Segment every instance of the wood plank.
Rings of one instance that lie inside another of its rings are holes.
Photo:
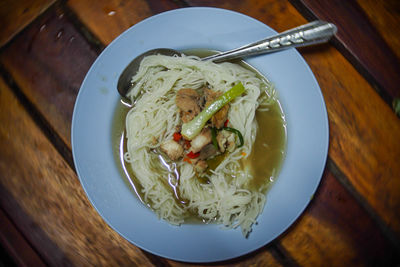
[[[5,44],[13,37],[31,22],[39,15],[47,9],[51,4],[55,2],[54,0],[37,0],[33,1],[13,0],[2,0],[0,3],[0,48]]]
[[[154,266],[143,252],[121,237],[106,224],[90,204],[74,172],[62,158],[36,125],[6,85],[0,79],[0,145],[0,198],[0,204],[14,222],[47,263],[54,266],[75,265],[100,265],[123,266],[133,265],[142,266]]]
[[[308,53],[304,55],[317,77],[324,95],[330,120],[330,149],[329,155],[344,174],[352,185],[376,212],[396,234],[398,239],[400,235],[400,219],[398,211],[400,207],[400,180],[396,178],[400,170],[400,165],[396,162],[400,155],[400,145],[398,141],[400,134],[400,122],[389,106],[384,103],[367,81],[363,79],[336,50],[332,48],[316,53]]]
[[[300,266],[343,266],[347,265],[354,266],[394,266],[400,262],[400,256],[398,252],[376,227],[375,223],[369,216],[365,210],[360,207],[349,193],[344,188],[330,172],[326,172],[324,176],[317,192],[305,213],[280,240],[285,249],[295,258]],[[322,257],[325,262],[320,262]]]
[[[116,0],[108,1],[108,0],[92,1],[68,0],[68,5],[78,16],[83,23],[88,26],[93,33],[105,44],[108,44],[124,31],[138,22],[157,13],[178,7],[176,4],[170,1],[157,1],[135,0],[131,1],[121,0]]]
[[[224,0],[220,1],[208,0],[186,0],[189,6],[204,6],[222,8],[239,12],[254,18],[262,22],[271,27],[276,31],[281,32],[300,25],[301,24],[307,23],[307,20],[300,15],[296,9],[287,1],[259,0]]]
[[[256,251],[247,255],[227,261],[220,262],[216,263],[210,263],[213,265],[220,267],[228,267],[232,266],[236,267],[259,266],[277,267],[280,266],[288,266],[286,263],[287,259],[283,258],[278,260],[279,256],[275,255],[275,253],[271,253],[271,246],[263,247]],[[168,260],[168,264],[175,267],[185,267],[189,265],[183,262],[179,262]],[[195,264],[191,263],[190,266],[195,267],[203,267],[210,266],[210,264]]]
[[[399,32],[400,18],[400,2],[397,0],[387,0],[383,1],[369,0],[357,0],[357,2],[366,14],[371,22],[385,40],[387,44],[391,47],[392,51],[400,58],[400,36]]]
[[[330,21],[336,24],[338,28],[337,38],[340,42],[342,48],[341,51],[346,54],[348,58],[369,80],[377,86],[383,96],[389,95],[389,101],[395,97],[400,97],[400,88],[398,85],[400,82],[400,77],[398,74],[400,71],[400,62],[398,57],[393,52],[379,33],[374,27],[366,15],[355,0],[345,1],[336,0],[331,1],[293,0],[291,1],[302,11],[306,14],[312,13],[311,17],[316,17],[320,19]],[[384,14],[375,13],[380,10],[374,9],[374,17],[386,16],[385,12]],[[396,30],[393,34],[399,33]]]
[[[18,266],[46,266],[42,259],[40,257],[30,245],[24,237],[16,228],[3,211],[0,208],[0,242],[5,249],[7,253]],[[0,266],[2,260],[0,256]]]
[[[80,34],[64,14],[60,7],[53,7],[31,25],[21,34],[14,39],[12,43],[3,50],[0,56],[0,60],[10,73],[29,100],[36,106],[45,119],[53,128],[66,144],[70,147],[70,125],[75,99],[81,83],[91,65],[98,55]]]
[[[277,26],[272,26],[278,30],[283,30],[287,28],[292,27],[296,25],[298,21],[303,21],[304,19],[298,15],[297,11],[292,8],[288,6],[283,2],[277,3],[272,3],[274,8],[276,8],[277,9],[270,8],[270,5],[268,5],[268,10],[261,11],[263,10],[264,5],[258,1],[254,2],[255,9],[250,11],[261,16],[261,14],[256,12],[261,12],[265,19],[266,20],[271,20],[272,24],[274,24]],[[327,65],[331,64],[335,65],[334,61],[335,57],[333,57],[331,61],[330,59],[329,64],[328,64],[324,66],[323,70],[328,72],[321,74],[317,77],[320,82],[321,86],[322,88],[322,85],[327,86],[330,90],[326,89],[326,90],[331,91],[335,89],[335,85],[332,85],[328,86],[330,80],[331,82],[332,78],[328,77],[329,71],[332,69],[327,67]],[[335,106],[329,106],[328,109],[330,113],[330,117],[332,114],[336,115],[335,119],[336,119],[335,123],[336,123],[340,122],[340,118],[336,118],[339,117],[343,112],[346,116],[345,111],[346,111],[345,107],[341,107],[338,111],[334,110]],[[308,51],[303,51],[304,55],[308,55],[313,53],[317,53],[316,58],[317,58],[313,64],[314,64],[312,67],[314,71],[319,68],[318,58],[318,56],[320,60],[321,55],[317,52],[310,50],[306,50]],[[246,8],[245,4],[241,4],[238,2],[229,2],[225,1],[227,2],[220,2],[224,5],[228,7],[233,3],[234,4],[241,5],[237,8],[240,9],[241,8],[245,9]],[[273,17],[274,13],[277,14],[276,11],[281,11],[285,14],[286,14],[281,20],[280,16],[279,18]],[[343,60],[339,62],[345,61],[346,70],[350,68],[350,74],[356,73],[354,69],[350,66],[349,66],[348,62],[342,59]],[[333,68],[335,70],[333,74],[338,80],[341,76],[341,72],[337,69]],[[367,92],[368,90],[367,96],[370,96],[377,97],[373,94],[371,94],[370,86],[364,81],[363,85],[366,84],[367,86]],[[355,79],[355,83],[357,83],[357,81],[363,80],[358,74]],[[351,88],[347,89],[348,83],[345,83],[345,89],[341,88],[341,90],[350,90]],[[348,157],[347,158],[343,160],[347,160],[350,159],[350,162],[353,162],[352,158],[347,155],[344,155]],[[340,137],[340,132],[338,128],[338,132],[335,136],[341,140],[339,137]],[[320,258],[320,262],[322,263],[324,259],[324,255],[323,254]],[[345,115],[345,119],[350,117],[353,115],[348,113],[346,117]],[[324,239],[320,237],[320,242],[323,244]],[[370,179],[375,174],[371,174],[373,175],[367,176],[369,180]],[[358,102],[354,102],[358,105],[360,105],[360,103]],[[358,114],[356,119],[360,119]],[[304,247],[303,248],[303,252],[305,252],[306,251]],[[246,13],[246,10],[241,11]],[[384,178],[385,180],[387,175],[386,174]],[[291,26],[286,27],[286,25],[290,25]],[[321,84],[321,80],[324,82]],[[353,106],[356,105],[353,102]],[[346,144],[344,147],[348,147]],[[300,254],[300,252],[297,252],[297,254]],[[301,258],[298,260],[301,261]],[[325,90],[324,94],[326,94]],[[364,98],[362,99],[365,99],[365,95]],[[336,101],[340,101],[340,98],[339,100]],[[330,93],[333,94],[332,92]],[[348,138],[350,137],[345,137]]]

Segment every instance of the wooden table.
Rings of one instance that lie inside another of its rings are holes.
[[[2,263],[32,266],[50,265],[182,266],[186,264],[155,256],[138,248],[121,237],[106,224],[90,204],[79,182],[72,162],[70,135],[73,106],[81,83],[90,66],[102,50],[116,37],[129,27],[150,16],[167,10],[190,6],[213,6],[238,11],[258,19],[279,32],[317,18],[334,22],[339,28],[338,36],[327,45],[299,50],[313,71],[319,83],[326,102],[330,124],[330,146],[326,168],[317,192],[307,209],[287,231],[271,243],[244,257],[216,264],[220,266],[275,266],[290,265],[313,266],[355,266],[360,265],[391,266],[400,264],[400,122],[391,106],[394,99],[400,96],[400,5],[397,0],[379,1],[370,0],[324,1],[298,0],[164,0],[110,0],[85,1],[79,0],[58,1],[50,0],[20,1],[4,0],[0,2],[0,237]]]

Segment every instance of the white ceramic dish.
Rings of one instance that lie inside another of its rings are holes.
[[[157,219],[156,215],[141,203],[124,182],[113,155],[112,134],[112,120],[119,98],[116,88],[119,75],[130,61],[136,56],[150,49],[164,47],[182,50],[199,48],[225,51],[272,35],[276,32],[259,21],[239,13],[215,8],[184,8],[163,13],[149,18],[135,25],[112,42],[101,54],[88,72],[79,92],[74,109],[72,124],[72,147],[75,166],[82,185],[89,199],[98,212],[111,227],[129,241],[145,250],[160,256],[176,260],[191,262],[211,262],[231,259],[248,253],[265,245],[281,234],[300,216],[315,192],[320,181],[327,157],[329,135],[327,114],[322,94],[312,73],[304,60],[296,50],[292,49],[268,55],[254,57],[245,61],[257,69],[275,84],[287,121],[288,139],[286,157],[279,177],[268,194],[265,208],[247,239],[242,236],[240,229],[226,230],[217,225],[188,224],[177,227]]]

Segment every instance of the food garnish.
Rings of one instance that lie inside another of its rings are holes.
[[[212,103],[208,106],[203,109],[196,117],[190,121],[182,124],[182,128],[181,135],[186,139],[191,140],[198,135],[205,125],[210,118],[219,110],[225,105],[231,101],[245,92],[245,88],[241,82],[239,82],[229,90],[219,97]]]

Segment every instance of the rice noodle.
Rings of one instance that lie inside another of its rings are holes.
[[[252,177],[250,169],[240,164],[240,160],[250,154],[257,132],[257,122],[255,118],[255,111],[261,104],[263,109],[267,109],[268,103],[274,100],[274,90],[268,82],[258,77],[255,73],[236,64],[228,63],[217,64],[210,62],[203,62],[192,56],[172,57],[155,55],[146,57],[142,62],[138,72],[131,80],[136,84],[128,95],[135,104],[127,114],[126,122],[127,151],[124,156],[126,161],[131,164],[135,176],[141,184],[144,201],[149,204],[159,217],[173,224],[179,225],[183,223],[189,212],[196,214],[205,221],[215,221],[229,228],[241,227],[243,235],[247,236],[265,204],[265,193],[260,190],[249,189],[248,184]],[[231,102],[228,117],[230,125],[242,133],[244,140],[244,145],[228,154],[218,166],[212,172],[207,174],[209,183],[200,182],[191,164],[181,161],[167,164],[160,154],[154,152],[164,141],[172,139],[177,126],[180,122],[179,111],[175,103],[175,98],[177,91],[183,88],[191,88],[197,90],[207,86],[212,89],[224,92],[240,81],[244,86],[247,92],[242,96],[238,97]],[[176,188],[179,196],[185,203],[178,203],[176,194],[172,188]]]

